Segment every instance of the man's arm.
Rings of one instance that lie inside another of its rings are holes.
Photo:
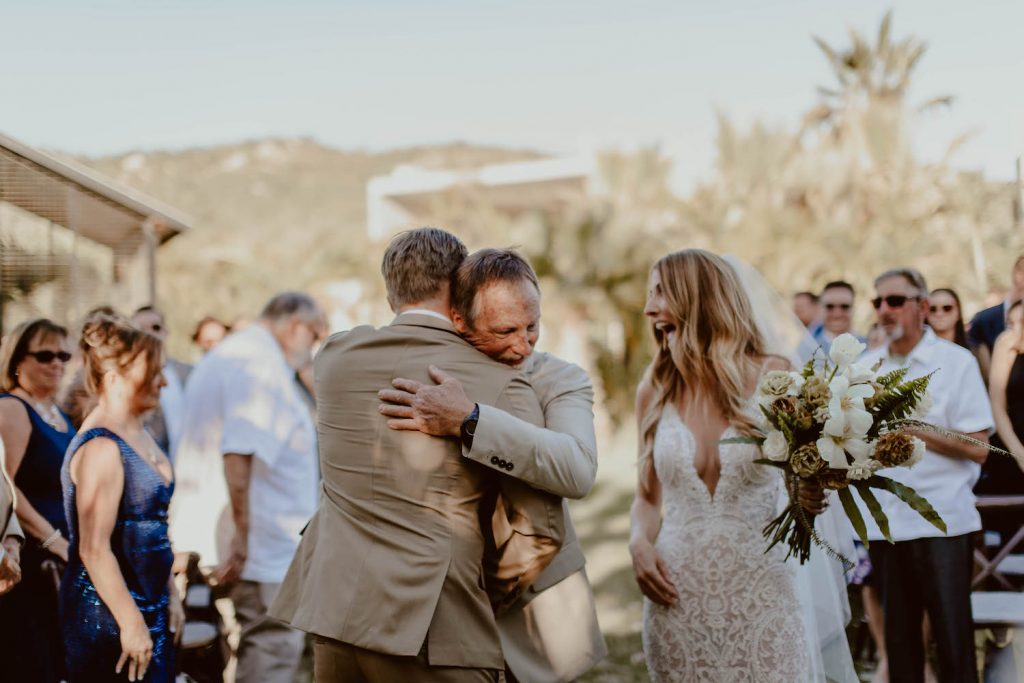
[[[988,455],[988,449],[984,446],[974,444],[959,439],[928,431],[909,430],[909,432],[921,439],[929,450],[950,458],[970,460],[979,464],[984,464]],[[970,438],[988,444],[988,430],[965,434]]]
[[[231,542],[229,558],[217,569],[217,584],[229,584],[239,579],[247,559],[249,522],[249,496],[253,454],[224,453],[224,468],[234,525],[234,535]]]
[[[479,405],[479,419],[470,433],[463,434],[463,423],[473,411],[474,406],[458,381],[436,368],[431,368],[431,376],[439,384],[430,386],[402,379],[395,380],[395,389],[381,391],[382,413],[392,418],[388,423],[392,428],[418,430],[432,435],[460,437],[463,442],[463,455],[542,490],[567,498],[581,498],[589,493],[595,481],[597,468],[597,450],[593,422],[593,391],[589,377],[580,367],[553,358],[557,365],[543,376],[536,376],[535,381],[550,383],[551,391],[537,392],[551,395],[542,407],[546,427],[537,426],[499,407]]]
[[[546,374],[529,377],[536,391],[547,400],[542,405],[546,427],[538,427],[495,407],[480,405],[479,419],[469,444],[463,438],[463,456],[506,473],[536,488],[567,498],[577,499],[587,496],[594,484],[597,472],[597,448],[594,424],[592,384],[585,371],[577,366],[555,359],[558,365]]]

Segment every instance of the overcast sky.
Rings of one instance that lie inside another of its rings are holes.
[[[225,143],[253,137],[308,135],[334,147],[376,149],[455,140],[522,147],[563,154],[657,142],[677,159],[677,180],[682,188],[712,172],[716,109],[745,125],[756,120],[792,128],[815,99],[815,85],[830,83],[830,71],[811,39],[812,34],[843,46],[848,25],[872,36],[889,4],[868,0],[856,3],[812,1],[720,1],[608,2],[601,0],[490,2],[481,1],[265,2],[261,0],[94,2],[0,0],[0,64],[0,131],[34,145],[91,155]],[[1024,1],[954,2],[930,0],[896,3],[893,36],[917,35],[931,46],[920,66],[914,94],[917,100],[948,93],[958,98],[952,110],[931,114],[916,131],[915,147],[923,158],[937,158],[960,132],[975,134],[954,160],[958,166],[985,170],[993,178],[1010,178],[1015,156],[1024,153]]]

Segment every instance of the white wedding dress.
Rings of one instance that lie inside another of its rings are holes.
[[[807,629],[798,599],[794,564],[784,562],[785,548],[780,544],[767,553],[761,529],[778,514],[785,486],[777,469],[754,463],[760,447],[750,444],[720,444],[721,475],[713,497],[695,469],[696,440],[671,403],[663,412],[656,431],[653,453],[654,465],[662,487],[663,521],[656,544],[680,597],[675,606],[663,607],[644,599],[643,643],[652,682],[794,683],[812,678]],[[722,438],[737,435],[730,426]]]

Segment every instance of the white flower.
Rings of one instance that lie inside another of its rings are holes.
[[[847,367],[843,374],[848,378],[850,384],[856,384],[868,382],[874,378],[875,372],[871,367],[861,363],[854,362]]]
[[[840,369],[844,369],[856,360],[866,350],[866,345],[851,334],[846,333],[837,337],[831,344],[829,354],[830,358]]]
[[[778,398],[786,395],[790,390],[793,380],[790,372],[778,370],[766,373],[762,379],[758,387],[758,402],[762,405],[768,405]]]
[[[861,436],[867,433],[873,424],[873,420],[870,414],[865,408],[864,399],[873,396],[874,390],[872,386],[863,384],[851,385],[849,379],[843,375],[837,375],[830,384],[830,389],[832,397],[828,405],[830,416],[825,425],[825,430],[829,435],[836,436],[852,435]]]
[[[901,465],[907,468],[912,467],[922,460],[925,454],[926,446],[922,440],[916,437],[912,437],[914,445],[913,453],[909,459]]]
[[[912,412],[912,418],[920,420],[925,420],[934,406],[934,401],[929,393],[926,391]]]
[[[880,463],[874,460],[868,460],[864,462],[856,462],[847,470],[847,478],[850,480],[862,480],[870,478],[876,470],[880,468]]]
[[[768,434],[762,446],[762,452],[768,458],[774,461],[783,462],[787,460],[789,455],[789,446],[784,434],[780,431],[776,430],[771,430]]]
[[[817,423],[822,424],[826,423],[830,416],[829,411],[827,405],[822,407],[818,408],[814,411],[813,418]]]
[[[804,377],[798,372],[788,372],[791,382],[791,383],[787,393],[790,396],[798,396],[802,388],[806,381]]]
[[[852,456],[855,464],[863,464],[867,462],[872,451],[871,445],[862,439],[838,435],[823,433],[822,437],[816,442],[820,455],[828,462],[830,467],[834,469],[847,469],[851,466],[847,458],[846,453]]]

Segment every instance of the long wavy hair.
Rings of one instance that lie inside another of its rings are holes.
[[[757,376],[768,353],[765,341],[756,324],[751,304],[733,268],[718,255],[699,249],[689,249],[665,255],[652,268],[658,272],[666,304],[677,330],[672,349],[667,334],[651,325],[659,349],[646,372],[656,394],[641,419],[642,453],[643,467],[651,467],[655,431],[664,407],[678,402],[687,388],[694,394],[708,396],[732,425],[743,434],[752,435],[755,431],[754,418],[744,410],[750,381]]]

